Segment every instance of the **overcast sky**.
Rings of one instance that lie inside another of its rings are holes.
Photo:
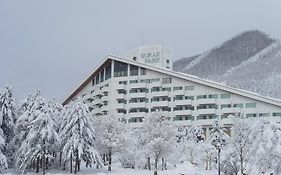
[[[275,0],[144,0],[100,0],[83,0],[79,1],[75,0],[17,0],[0,0],[0,86],[2,87],[7,84],[13,87],[17,98],[19,99],[38,89],[42,92],[42,95],[50,99],[54,98],[61,101],[77,87],[96,67],[106,55],[111,54],[122,56],[132,49],[140,46],[142,41],[144,45],[161,44],[172,47],[174,60],[203,52],[246,30],[258,29],[269,34],[275,38],[281,39],[281,0]]]

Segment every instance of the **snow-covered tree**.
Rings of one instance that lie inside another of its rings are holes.
[[[2,131],[3,129],[4,139],[5,139],[7,143],[9,143],[13,137],[14,133],[15,122],[16,118],[16,108],[15,101],[13,96],[13,92],[11,87],[6,86],[0,93],[0,124]]]
[[[178,144],[180,148],[182,155],[184,155],[185,159],[182,160],[187,160],[192,164],[197,164],[199,163],[194,160],[196,159],[195,156],[200,154],[197,154],[202,151],[200,145],[205,139],[204,131],[203,131],[201,127],[197,126],[196,127],[191,126],[187,127],[182,127],[178,128],[178,131],[181,132],[177,135],[179,139],[178,142],[180,143]]]
[[[95,163],[101,164],[101,160],[99,155],[96,149],[95,143],[96,143],[95,138],[94,122],[92,118],[89,113],[88,108],[80,99],[78,99],[73,102],[67,107],[67,111],[65,113],[65,117],[63,122],[61,126],[60,133],[62,147],[62,151],[64,160],[70,162],[70,171],[72,174],[72,166],[73,160],[75,163],[75,174],[80,170],[80,163],[82,159],[87,164]]]
[[[155,166],[154,174],[157,175],[158,165],[160,158],[167,159],[174,149],[175,141],[176,134],[175,129],[170,120],[168,120],[161,112],[157,112],[145,118],[143,125],[142,131],[143,139],[147,143],[145,146],[150,153],[150,154],[154,159],[154,168]]]
[[[96,118],[95,126],[97,133],[97,139],[100,145],[99,144],[99,149],[101,153],[105,153],[104,154],[103,158],[105,163],[105,155],[107,155],[108,159],[108,171],[111,171],[112,158],[112,154],[119,151],[120,145],[121,145],[120,141],[121,135],[124,131],[125,127],[123,122],[119,121],[117,116],[115,115],[103,115],[105,116],[100,116]]]
[[[257,136],[259,135],[261,131],[260,130],[255,123],[259,123],[258,122],[248,118],[245,118],[241,115],[236,115],[236,116],[229,117],[233,120],[232,132],[232,136],[227,138],[228,146],[227,152],[228,152],[227,156],[225,156],[225,158],[224,162],[230,165],[232,165],[234,171],[235,170],[236,170],[238,165],[241,174],[244,174],[247,166],[250,160],[251,156],[253,156],[252,152],[253,144],[255,144]]]
[[[227,138],[228,140],[228,136],[224,131],[224,129],[220,124],[218,120],[217,119],[214,123],[212,128],[210,132],[210,136],[209,140],[213,146],[217,149],[217,156],[218,172],[220,175],[221,168],[220,164],[221,162],[220,157],[221,155],[221,151],[224,146],[225,148],[226,142]]]
[[[263,122],[262,127],[262,133],[260,137],[258,137],[257,141],[255,144],[256,149],[254,153],[256,154],[256,156],[252,163],[255,163],[254,168],[257,167],[259,173],[273,171],[275,175],[276,174],[280,174],[281,172],[281,125],[280,123],[272,122]]]
[[[0,173],[3,173],[4,170],[8,168],[8,167],[6,156],[2,153],[2,149],[3,150],[5,145],[5,141],[3,137],[3,132],[1,128],[0,129]]]
[[[51,116],[52,114],[52,110],[49,106],[47,101],[43,98],[38,95],[35,99],[30,111],[28,120],[27,121],[27,125],[26,138],[22,142],[20,146],[17,151],[16,167],[24,170],[33,167],[34,169],[36,164],[36,172],[39,172],[39,165],[40,163],[43,170],[43,174],[45,174],[45,170],[49,168],[48,167],[50,162],[53,158],[53,154],[57,149],[59,145],[60,140],[56,131],[56,127],[54,122]]]

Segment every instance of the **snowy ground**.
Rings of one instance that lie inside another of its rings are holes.
[[[108,172],[106,167],[100,169],[90,168],[84,168],[77,174],[88,175],[93,175],[91,174],[100,175],[153,175],[153,171],[145,170],[141,170],[127,169],[121,168],[118,164],[114,164],[111,172]],[[216,171],[208,171],[196,168],[189,164],[183,164],[185,165],[180,165],[175,168],[168,170],[162,171],[158,171],[158,175],[217,175]],[[59,175],[64,174],[62,175],[71,174],[67,171],[50,170],[45,174]],[[3,175],[11,175],[16,174],[18,173],[7,173]],[[38,175],[35,173],[28,173],[26,174],[33,175]],[[42,174],[42,172],[41,172],[37,174]]]

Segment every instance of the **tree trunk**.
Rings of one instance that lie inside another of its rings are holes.
[[[49,164],[49,158],[47,156],[46,161],[46,170],[48,170]]]
[[[72,161],[73,157],[72,159],[72,154],[71,152],[70,159],[70,173],[72,173]]]
[[[164,158],[162,158],[162,172],[164,170],[164,166],[165,162],[164,163]]]
[[[43,165],[42,169],[43,167],[42,172],[43,170],[43,175],[45,175],[46,165],[46,155],[45,144],[45,140],[43,140],[43,154],[42,158],[43,160],[42,165],[43,163],[42,167]]]
[[[155,158],[155,168],[154,175],[157,175],[157,170],[158,164],[158,160],[159,159]]]
[[[243,151],[241,147],[240,149],[240,156],[241,170],[241,175],[245,174],[244,173],[244,169],[243,165],[244,161],[243,156]]]
[[[60,168],[61,167],[62,159],[62,152],[60,152],[59,163]]]
[[[110,147],[109,151],[108,158],[109,165],[108,163],[108,171],[111,171],[111,163],[112,159],[111,154],[112,154],[111,149]]]
[[[39,171],[40,158],[38,157],[37,156],[36,167],[36,173],[40,172]]]
[[[151,168],[150,157],[147,158],[148,164],[148,169],[151,170]]]
[[[80,170],[81,160],[79,158],[78,163],[78,173]]]
[[[220,168],[221,170],[220,163],[220,156],[221,150],[222,149],[218,148],[218,175],[220,175]]]

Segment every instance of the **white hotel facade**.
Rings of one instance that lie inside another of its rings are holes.
[[[258,117],[263,117],[269,120],[281,121],[281,103],[280,101],[265,97],[249,92],[229,87],[213,82],[189,75],[172,71],[171,49],[159,45],[138,48],[130,53],[126,58],[122,58],[114,56],[107,56],[104,60],[94,71],[63,103],[65,105],[78,97],[82,97],[85,102],[89,106],[92,116],[107,115],[118,115],[121,120],[134,127],[140,125],[145,117],[159,111],[166,117],[170,118],[176,125],[200,125],[208,135],[214,120],[218,119],[228,130],[231,126],[232,120],[227,117],[231,114],[241,114],[254,120]]]

